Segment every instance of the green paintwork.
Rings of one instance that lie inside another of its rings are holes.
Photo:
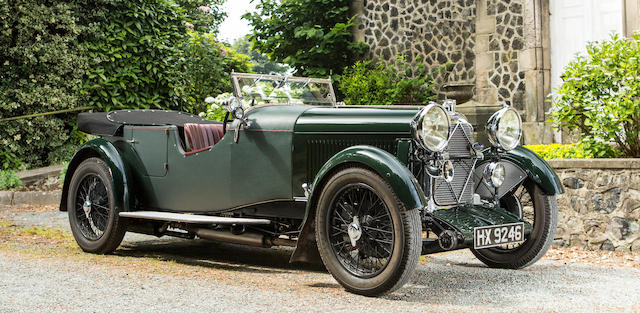
[[[127,163],[123,161],[120,151],[110,142],[103,138],[98,138],[87,142],[75,153],[70,162],[65,177],[60,208],[61,212],[67,210],[66,204],[68,193],[69,184],[75,170],[80,163],[86,159],[95,156],[99,156],[107,165],[111,171],[112,179],[112,189],[114,193],[115,203],[115,207],[123,211],[129,210],[130,180],[131,175]]]
[[[158,210],[192,212],[221,212],[252,204],[276,200],[291,200],[292,196],[291,174],[292,170],[291,151],[294,125],[299,115],[310,107],[296,106],[265,106],[246,112],[250,127],[241,130],[238,144],[233,139],[237,124],[230,125],[229,130],[222,140],[208,150],[189,155],[185,153],[182,142],[178,134],[178,128],[174,126],[125,126],[123,132],[123,140],[117,142],[127,145],[129,149],[120,149],[128,163],[135,164],[132,168],[137,198],[144,207]]]
[[[420,108],[362,108],[267,105],[253,108],[247,111],[248,128],[240,130],[239,142],[233,142],[237,122],[232,123],[225,137],[210,149],[192,154],[185,154],[177,126],[125,126],[123,136],[92,140],[84,145],[72,161],[72,170],[82,159],[90,156],[87,151],[104,159],[114,175],[113,187],[118,199],[117,205],[128,211],[130,203],[138,203],[144,209],[184,212],[218,213],[263,202],[288,201],[305,196],[301,185],[306,182],[313,187],[312,198],[319,193],[321,183],[335,167],[347,163],[363,164],[377,173],[389,184],[405,207],[409,209],[426,207],[427,199],[419,184],[406,166],[411,145],[410,122]],[[523,168],[529,177],[537,183],[548,193],[562,193],[562,184],[547,163],[529,150],[520,147],[501,156]],[[455,217],[447,215],[449,210],[433,214],[464,232],[483,218],[491,223],[501,224],[509,221],[510,216],[501,215],[484,208],[462,208]],[[312,201],[308,201],[305,214],[309,214]],[[68,188],[68,181],[72,175],[67,175],[64,188]]]
[[[515,149],[501,155],[501,158],[511,161],[524,170],[528,177],[539,185],[546,194],[560,194],[564,193],[562,183],[556,173],[546,161],[534,152],[522,146],[515,147]]]
[[[318,107],[307,110],[301,115],[296,124],[295,133],[330,133],[334,132],[347,133],[388,133],[409,135],[411,132],[409,123],[418,112],[421,107],[416,107],[413,109],[394,109],[378,108],[374,109],[362,108],[336,107],[331,108],[323,107]]]
[[[460,232],[464,238],[464,244],[468,246],[473,246],[473,232],[475,227],[477,227],[506,224],[520,222],[524,222],[525,226],[524,233],[529,234],[533,228],[530,223],[521,220],[516,216],[508,212],[501,208],[486,207],[478,206],[461,206],[456,208],[437,210],[431,213],[435,218],[452,226]]]
[[[169,134],[166,126],[146,126],[144,127],[126,127],[123,133],[123,137],[133,143],[133,147],[138,155],[145,170],[146,175],[153,177],[164,177],[167,173],[167,150]]]
[[[396,157],[388,152],[378,148],[370,146],[353,146],[338,153],[333,157],[327,161],[317,174],[312,185],[312,197],[316,196],[320,191],[315,188],[323,179],[328,172],[337,166],[347,163],[353,163],[365,165],[374,171],[387,182],[394,191],[399,200],[404,204],[407,209],[422,208],[426,206],[427,202],[426,197],[419,184],[408,168],[401,163]]]

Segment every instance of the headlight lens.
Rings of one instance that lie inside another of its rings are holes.
[[[517,146],[521,138],[522,130],[522,123],[519,114],[514,109],[507,107],[498,111],[491,116],[487,123],[487,132],[489,136],[489,140],[493,146],[499,147],[505,150],[512,150]]]
[[[501,186],[504,182],[505,178],[505,166],[499,163],[492,162],[486,166],[483,172],[484,179],[487,184],[492,187],[497,188]]]
[[[450,118],[444,109],[438,104],[433,103],[428,105],[417,114],[412,124],[414,137],[422,146],[432,152],[441,152],[445,147],[449,136],[450,126]]]

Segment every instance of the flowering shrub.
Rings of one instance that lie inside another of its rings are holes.
[[[628,157],[640,157],[640,34],[636,34],[630,39],[614,35],[609,40],[587,44],[587,54],[579,56],[567,66],[563,75],[563,82],[557,91],[556,106],[552,114],[553,120],[561,126],[573,130],[579,130],[584,149],[598,157],[605,157],[617,154],[606,143],[615,142],[622,155]]]
[[[214,102],[207,106],[206,111],[199,113],[200,116],[207,119],[217,121],[222,121],[227,111],[222,108],[221,106],[224,100],[228,99],[228,98],[232,97],[232,93],[223,93],[218,95],[218,96],[214,98]]]

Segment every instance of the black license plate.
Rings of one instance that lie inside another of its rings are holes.
[[[490,226],[478,227],[474,228],[474,249],[478,249],[487,248],[511,244],[519,243],[524,241],[524,223],[520,222],[519,223],[507,224]]]

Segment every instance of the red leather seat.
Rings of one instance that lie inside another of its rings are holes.
[[[203,124],[185,123],[184,126],[185,137],[190,148],[191,152],[203,150],[208,148],[214,145],[221,140],[224,135],[223,130],[223,124]]]

